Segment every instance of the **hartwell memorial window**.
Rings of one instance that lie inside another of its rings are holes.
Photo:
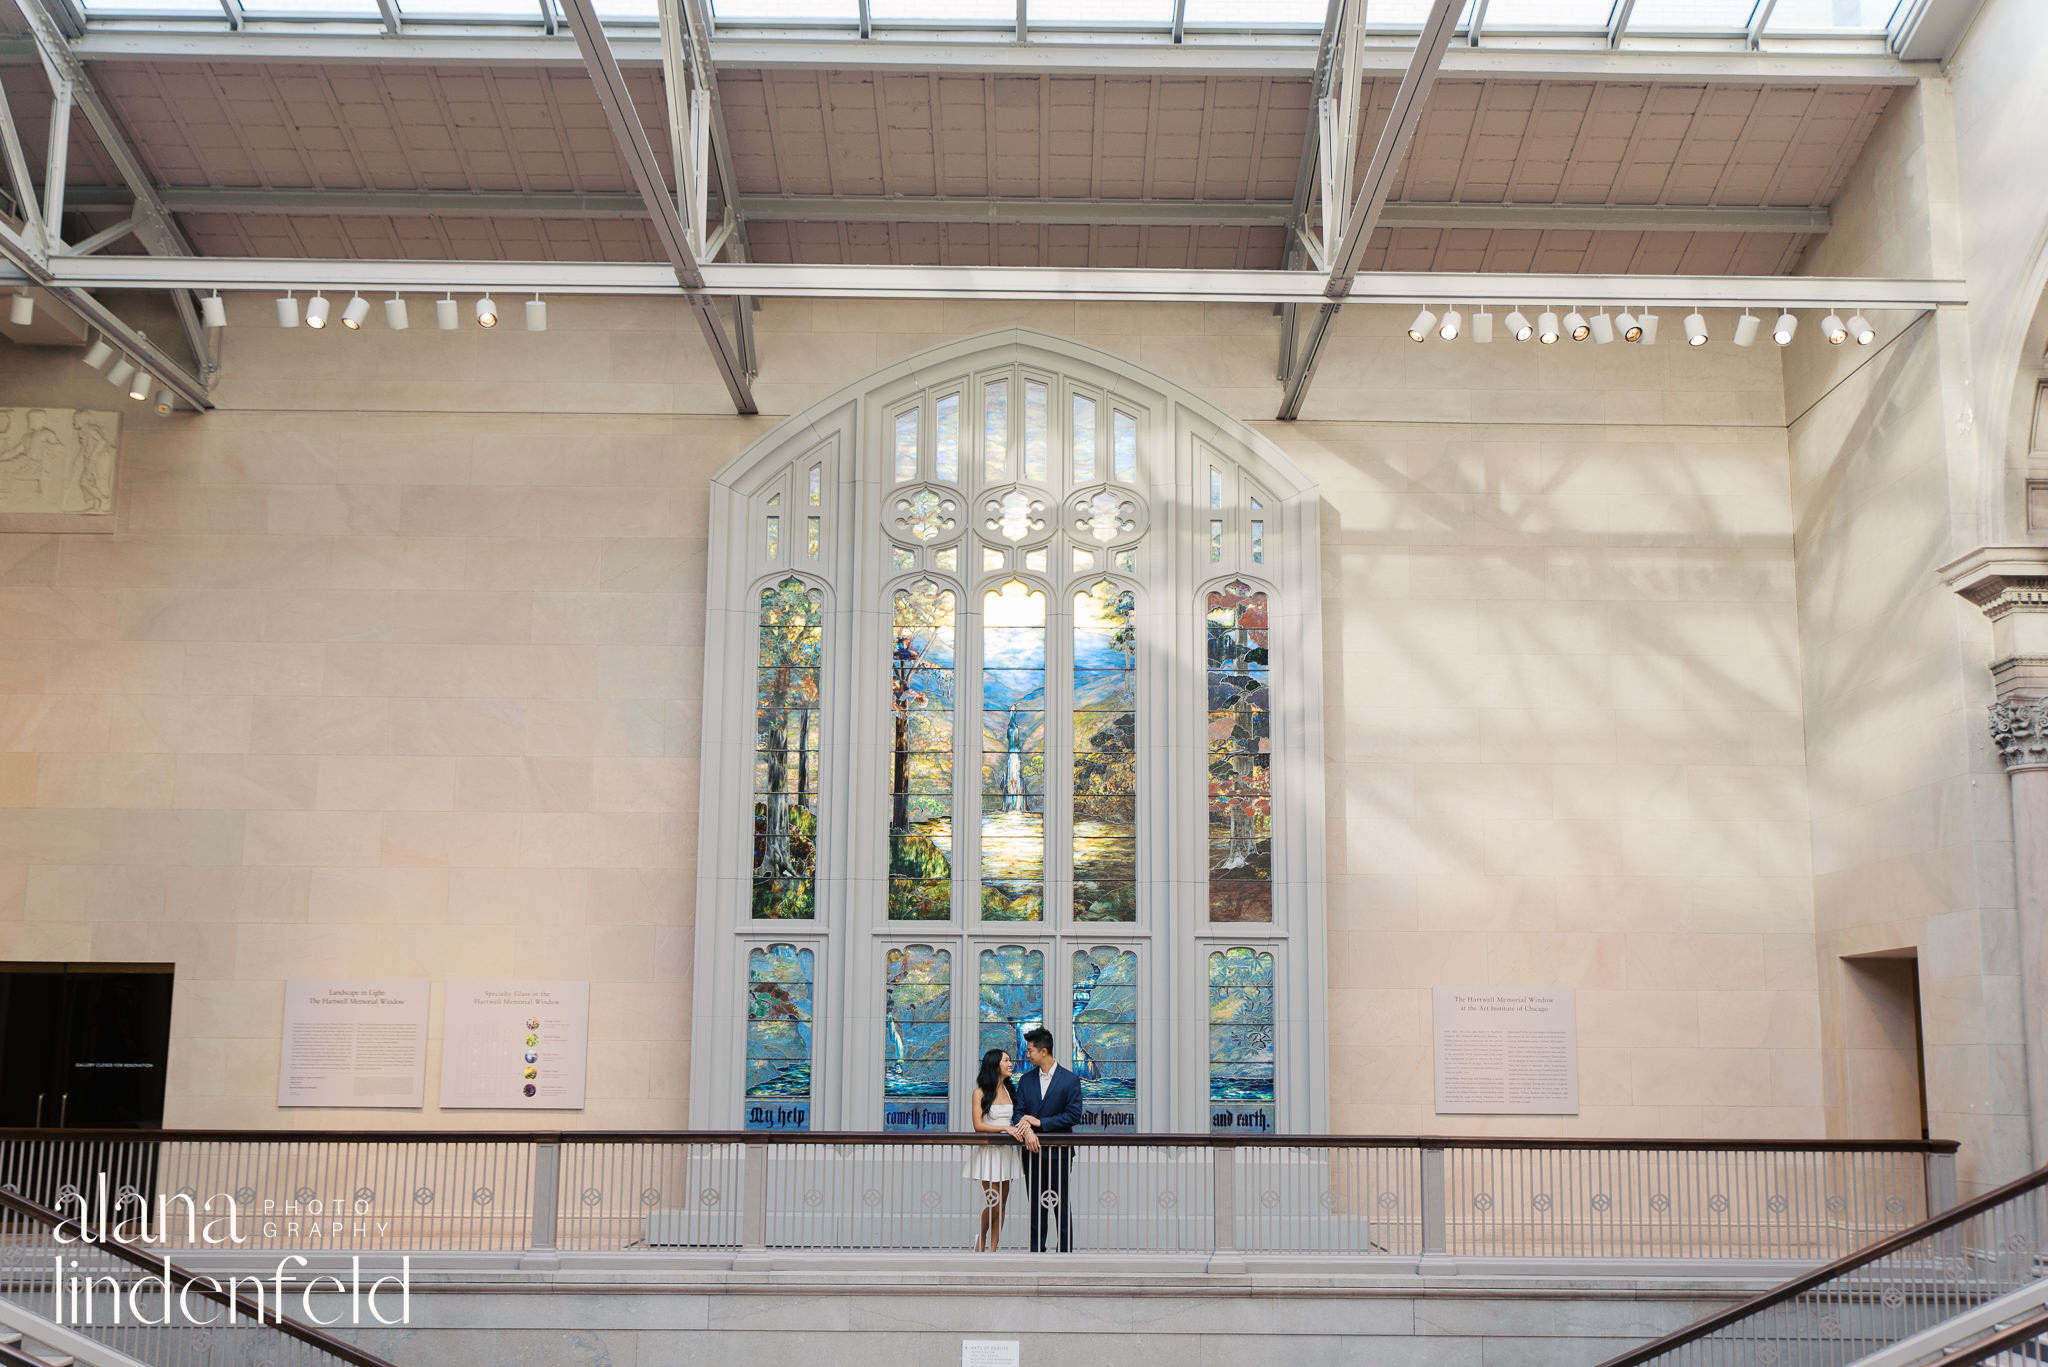
[[[960,1130],[980,1053],[1000,1046],[1024,1069],[1024,1033],[1049,1026],[1058,1058],[1081,1075],[1089,1129],[1132,1132],[1228,1127],[1303,1132],[1323,1123],[1323,996],[1317,495],[1272,445],[1193,396],[1116,358],[1040,334],[1011,331],[913,356],[787,420],[713,481],[699,877],[692,1121],[794,1128]],[[814,1048],[837,1072],[815,1097],[809,1077]]]

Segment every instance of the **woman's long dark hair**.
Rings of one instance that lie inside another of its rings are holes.
[[[976,1083],[981,1095],[981,1114],[984,1118],[993,1104],[999,1087],[1010,1092],[1011,1104],[1014,1105],[1014,1091],[1000,1074],[1000,1063],[1008,1051],[998,1048],[987,1051],[982,1058]]]

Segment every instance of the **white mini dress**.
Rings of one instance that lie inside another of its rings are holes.
[[[963,1173],[966,1178],[980,1182],[1006,1182],[1020,1180],[1023,1176],[1019,1146],[1008,1141],[999,1140],[980,1144],[970,1156]],[[990,1123],[1006,1127],[1011,1124],[1015,1112],[1012,1104],[1005,1102],[991,1105],[987,1114]]]

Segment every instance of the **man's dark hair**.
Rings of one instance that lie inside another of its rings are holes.
[[[1033,1046],[1047,1053],[1051,1053],[1054,1045],[1054,1038],[1050,1030],[1043,1027],[1031,1029],[1026,1033],[1024,1038],[1027,1046]]]

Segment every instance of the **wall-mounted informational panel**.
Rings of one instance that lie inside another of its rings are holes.
[[[417,1108],[423,1105],[430,983],[423,980],[291,980],[287,981],[278,1093],[279,1107]]]
[[[1580,1111],[1574,997],[1570,988],[1438,988],[1433,989],[1436,1112],[1440,1114],[1575,1115]]]
[[[588,982],[521,982],[451,981],[446,984],[440,1096],[441,1108],[538,1109],[581,1109],[585,1103],[589,991]]]

